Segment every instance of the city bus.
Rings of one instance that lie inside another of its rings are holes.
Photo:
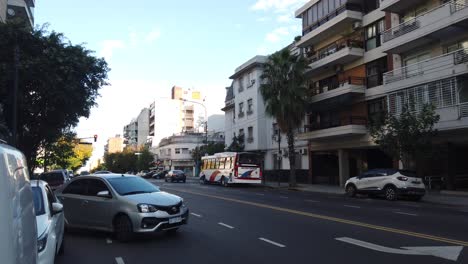
[[[253,184],[260,184],[262,179],[261,162],[261,156],[255,153],[241,152],[225,152],[221,153],[217,153],[211,156],[202,157],[202,169],[200,175],[200,184],[215,183],[219,183],[226,187],[232,184],[240,184],[244,183]]]

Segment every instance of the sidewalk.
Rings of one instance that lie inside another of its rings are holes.
[[[426,193],[422,200],[424,202],[436,204],[453,206],[464,207],[468,208],[468,193],[462,192],[458,192],[442,191],[440,192],[432,191]],[[294,188],[289,188],[288,183],[281,183],[279,187],[277,182],[266,182],[265,186],[276,189],[283,189],[299,191],[320,193],[340,195],[344,195],[345,193],[344,188],[338,186],[313,184],[298,184],[298,186]]]

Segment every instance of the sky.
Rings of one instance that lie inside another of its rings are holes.
[[[174,85],[199,90],[206,96],[205,103],[208,109],[208,115],[224,113],[220,110],[224,105],[225,88],[231,84],[229,77],[233,74],[236,68],[256,55],[268,55],[290,44],[296,36],[301,34],[301,20],[294,17],[294,12],[308,0],[174,0],[168,1],[156,0],[38,0],[35,6],[35,25],[40,26],[47,24],[49,30],[63,33],[72,44],[83,44],[97,56],[105,58],[111,69],[109,76],[110,85],[102,88],[97,102],[98,106],[92,109],[89,118],[82,118],[76,128],[78,137],[90,137],[97,133],[98,137],[92,159],[102,156],[107,138],[123,133],[123,127],[139,114],[141,108],[148,107],[154,97],[170,97],[170,90]]]

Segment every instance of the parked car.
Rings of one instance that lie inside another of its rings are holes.
[[[54,263],[57,255],[63,255],[64,251],[64,222],[63,205],[58,200],[51,189],[46,182],[39,180],[31,181],[34,199],[34,205],[36,216],[37,227],[38,259],[38,263],[45,264]]]
[[[166,175],[169,171],[168,170],[165,170],[161,171],[156,172],[158,173],[153,174],[152,178],[159,179],[164,179]]]
[[[112,174],[112,172],[108,171],[97,171],[92,174]]]
[[[88,175],[91,174],[87,171],[81,171],[79,175],[82,176]],[[76,176],[78,176],[77,174]]]
[[[188,223],[189,211],[182,198],[159,190],[156,186],[137,176],[117,174],[102,174],[96,175],[83,176],[73,180],[57,192],[58,198],[63,202],[66,222],[67,226],[74,227],[100,230],[113,232],[119,241],[128,241],[134,233],[148,233],[158,231],[176,232],[180,226]]]
[[[69,178],[73,178],[75,176],[72,170],[67,170]]]
[[[152,178],[152,176],[158,171],[153,170],[148,172],[141,177],[145,178]]]
[[[59,188],[64,184],[70,180],[67,170],[59,169],[61,170],[54,170],[47,172],[42,173],[39,178],[39,179],[44,181],[48,183],[48,185],[53,189],[51,190],[55,190]]]
[[[184,172],[180,170],[171,170],[166,174],[165,179],[165,181],[168,182],[178,182],[182,181],[184,184],[186,181],[186,176]]]
[[[37,264],[37,239],[36,219],[34,211],[33,193],[32,192],[26,160],[23,154],[18,150],[1,142],[0,139],[0,210],[1,214],[0,235],[0,251],[1,263],[30,264]]]
[[[398,197],[405,196],[409,197],[415,200],[420,200],[425,194],[425,186],[422,179],[418,178],[414,172],[404,170],[388,169],[374,169],[366,172],[359,176],[351,178],[345,183],[345,188],[347,196],[354,197],[357,193],[377,195],[383,195],[388,200],[396,200]]]

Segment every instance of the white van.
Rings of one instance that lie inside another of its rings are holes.
[[[37,264],[37,242],[36,217],[34,211],[33,197],[26,160],[24,156],[21,152],[14,148],[5,144],[0,141],[0,210],[1,214],[0,223],[0,255],[2,264]]]

